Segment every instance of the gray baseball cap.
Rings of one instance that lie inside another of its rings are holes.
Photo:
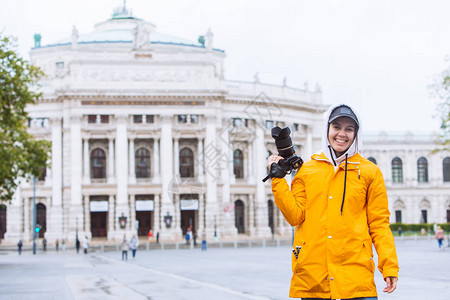
[[[359,127],[359,123],[358,119],[354,113],[351,108],[345,105],[341,105],[332,110],[328,122],[329,123],[333,122],[335,120],[340,117],[348,117],[354,120],[358,127]]]

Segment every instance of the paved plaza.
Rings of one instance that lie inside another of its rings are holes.
[[[96,252],[76,254],[74,250],[39,252],[34,256],[28,251],[19,256],[16,252],[0,251],[0,299],[184,299],[289,299],[288,294],[291,272],[290,266],[291,250],[290,246],[267,247],[209,248],[206,252],[196,249],[139,250],[134,261],[129,251],[128,261],[123,262],[119,251]],[[400,266],[400,278],[397,290],[391,295],[382,294],[384,283],[378,270],[376,274],[376,281],[379,293],[379,299],[402,300],[426,299],[435,300],[450,300],[450,248],[438,252],[436,240],[396,240]]]

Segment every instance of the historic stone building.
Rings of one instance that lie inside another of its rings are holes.
[[[113,14],[112,18],[96,25],[93,32],[80,35],[74,27],[71,38],[47,45],[41,45],[39,36],[35,37],[36,45],[31,51],[32,63],[41,67],[47,76],[42,82],[43,97],[36,106],[30,107],[30,130],[37,138],[50,140],[52,144],[51,165],[35,183],[37,222],[41,227],[40,235],[51,241],[62,238],[73,241],[76,235],[117,240],[136,231],[143,237],[150,231],[159,232],[162,240],[180,239],[190,226],[198,236],[221,238],[287,236],[292,230],[274,204],[270,184],[261,182],[267,172],[265,160],[268,154],[277,152],[269,130],[275,125],[291,127],[297,153],[307,160],[320,146],[325,106],[318,86],[314,91],[260,83],[256,75],[253,82],[230,81],[224,78],[225,51],[213,47],[213,34],[209,31],[196,42],[159,33],[153,24],[131,16],[124,7]],[[449,155],[429,155],[434,141],[394,140],[382,136],[377,140],[367,141],[365,154],[374,158],[385,174],[394,218],[413,223],[419,222],[422,215],[427,222],[443,222],[449,215]],[[2,206],[0,212],[0,229],[6,241],[16,242],[19,238],[27,242],[32,238],[33,202],[33,183],[25,182],[20,186],[11,203]],[[415,181],[415,166],[420,156],[428,160],[429,177]],[[391,176],[390,169],[396,157],[401,159],[404,174],[400,181]]]

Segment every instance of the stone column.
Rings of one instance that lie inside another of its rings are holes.
[[[161,209],[160,196],[159,194],[155,194],[154,197],[154,217],[153,224],[152,228],[154,228],[154,232],[155,234],[160,231],[163,225],[162,223],[161,225]]]
[[[62,125],[61,118],[50,118],[52,147],[51,162],[52,170],[51,174],[52,200],[48,211],[47,224],[47,230],[45,234],[46,239],[50,242],[53,242],[57,238],[61,239],[63,234],[62,230],[63,226],[62,191]],[[50,200],[46,203],[50,204]]]
[[[128,194],[128,159],[126,159],[128,156],[127,122],[128,118],[124,115],[116,115],[117,122],[116,137],[116,162],[117,170],[116,175],[117,185],[116,206],[117,204],[116,213],[117,217],[124,215],[129,223],[130,217],[130,212]],[[124,234],[127,234],[126,229],[121,229],[117,227],[115,238],[117,240],[122,240]]]
[[[162,191],[161,198],[161,240],[175,239],[175,233],[173,221],[175,212],[173,203],[172,182],[174,174],[173,159],[174,155],[173,152],[172,129],[171,116],[161,116],[161,140],[160,145],[161,149],[160,153],[161,161],[164,162],[164,166],[161,170]],[[167,228],[164,223],[164,217],[168,215],[172,216],[172,224],[170,228]]]
[[[132,194],[128,197],[130,197],[130,209],[131,207],[130,216],[130,223],[129,221],[130,226],[130,230],[137,235],[136,224],[136,208],[135,195]]]
[[[254,157],[255,153],[253,151],[253,142],[249,142],[248,144],[247,151],[247,157],[248,162],[244,162],[247,166],[247,172],[248,173],[244,174],[244,178],[246,178],[248,182],[253,184],[256,182],[256,178],[254,174],[255,166],[254,161]]]
[[[109,184],[114,184],[115,182],[115,156],[114,139],[113,137],[109,137],[108,156],[108,168],[107,166],[108,174],[108,178],[107,180]],[[117,140],[116,142],[116,148],[117,146]]]
[[[70,233],[69,234],[69,240],[75,237],[76,224],[77,220],[83,224],[84,220],[83,217],[82,196],[81,192],[82,176],[82,150],[81,127],[81,116],[73,115],[70,118],[70,181],[70,195],[71,199],[70,203],[69,222]],[[84,233],[80,233],[82,236]]]
[[[180,195],[181,194],[177,193],[175,195],[174,193],[175,203],[175,212],[173,225],[176,230],[181,231],[181,224],[180,219],[181,219],[180,200]]]
[[[175,176],[179,177],[180,176],[179,153],[179,141],[178,137],[175,137],[173,142],[174,144],[174,172]]]
[[[197,176],[200,182],[204,182],[204,165],[203,146],[203,141],[202,137],[199,137],[197,138],[198,144],[197,146],[198,152],[197,158],[198,156],[197,163]]]
[[[248,231],[250,235],[251,236],[255,236],[255,198],[254,194],[250,194],[249,196],[248,194],[249,199],[248,206],[248,227],[249,225]]]
[[[205,202],[205,198],[203,193],[200,193],[199,196],[199,200],[198,219],[198,233],[202,234],[204,231],[204,219],[205,221],[204,214]]]
[[[22,205],[21,190],[20,186],[18,186],[7,208],[6,215],[7,213],[6,231],[4,236],[4,240],[16,244],[20,238],[24,242],[28,241],[29,235],[23,236],[23,230],[24,232],[23,226],[22,211],[24,211],[24,207]]]
[[[220,146],[223,157],[219,161],[220,165],[219,166],[221,174],[220,176],[222,184],[222,200],[223,206],[229,209],[235,204],[231,202],[230,194],[231,192],[230,182],[230,178],[232,175],[234,176],[232,167],[230,170],[230,161],[232,162],[233,158],[230,156],[232,148],[229,142],[229,134],[228,130],[224,130],[226,131],[221,132]],[[237,229],[234,222],[234,210],[228,210],[224,215],[222,232],[224,236],[233,237],[237,237]]]
[[[207,182],[206,191],[205,220],[205,232],[208,239],[214,238],[214,219],[216,215],[216,220],[219,220],[219,215],[217,196],[217,183],[218,175],[215,167],[206,165],[207,169],[206,176],[206,184]],[[216,158],[219,153],[219,150],[217,146],[216,139],[216,121],[215,116],[211,115],[206,117],[206,127],[205,146],[209,148],[208,153],[212,152],[211,156]],[[221,227],[217,226],[217,239],[220,235],[220,228]]]
[[[118,220],[116,220],[115,208],[116,210],[114,195],[109,195],[108,212],[108,229],[107,227],[108,233],[107,231],[108,240],[113,240],[116,229],[115,225]]]
[[[305,125],[304,127],[306,132],[306,142],[304,154],[304,158],[309,159],[313,153],[312,146],[312,128],[309,126]]]
[[[92,237],[90,219],[90,199],[88,195],[84,195],[83,197],[84,205],[84,231],[89,238],[91,238]]]
[[[268,224],[268,210],[267,199],[265,191],[265,185],[260,179],[256,183],[255,216],[255,235],[258,237],[271,237],[271,230]],[[256,160],[255,169],[256,169],[255,176],[258,178],[264,178],[266,175],[266,163],[267,159],[265,157],[267,151],[265,147],[264,138],[264,132],[260,126],[256,126],[256,137],[254,141],[254,148],[253,152],[255,156],[255,162]]]
[[[135,184],[136,182],[135,163],[135,137],[130,137],[129,142],[129,183],[131,184]]]
[[[88,138],[84,138],[83,141],[83,167],[84,165],[83,172],[83,183],[85,184],[89,184],[90,182],[90,164],[89,145],[89,140]]]
[[[32,218],[32,209],[31,207],[32,199],[31,199],[27,197],[23,199],[24,219],[24,234],[23,236],[24,240],[28,241],[33,238],[32,237],[32,230],[31,226]]]
[[[159,140],[158,138],[154,138],[153,145],[153,182],[155,183],[159,183],[161,182],[160,173],[160,163],[159,144]]]

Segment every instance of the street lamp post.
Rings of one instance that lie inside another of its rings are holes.
[[[37,254],[36,253],[36,215],[36,196],[35,187],[36,179],[33,175],[33,255]]]
[[[214,215],[214,238],[217,238],[217,231],[216,228],[217,230],[216,225],[216,215]]]
[[[78,217],[76,217],[76,235],[75,244],[77,242],[78,238]]]

